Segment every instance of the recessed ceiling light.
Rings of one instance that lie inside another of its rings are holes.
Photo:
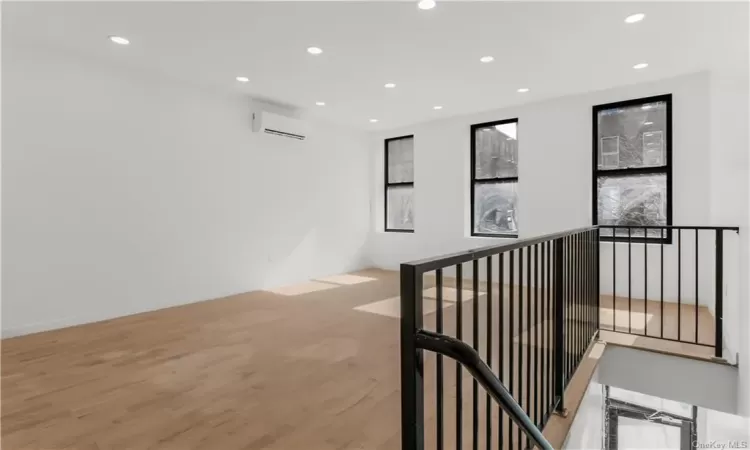
[[[649,121],[650,122],[645,122],[644,125],[653,125],[653,122]]]
[[[440,110],[444,107],[440,106],[434,106],[433,109],[436,110]]]
[[[480,58],[480,61],[483,63],[488,63],[494,61],[494,57],[490,56],[484,56]]]
[[[520,93],[525,93],[529,91],[529,88],[520,88],[516,91]]]
[[[386,88],[394,88],[397,86],[393,83],[387,83],[383,86]]]
[[[641,21],[645,18],[645,14],[641,13],[637,13],[626,17],[625,22],[629,24],[636,23]]]
[[[643,105],[642,108],[643,110],[647,110],[652,109],[653,105],[649,104],[645,104],[647,105]]]
[[[639,63],[633,66],[633,68],[637,70],[643,69],[649,66],[648,65],[647,63]]]
[[[436,5],[436,4],[435,0],[420,0],[418,3],[418,8],[424,10],[428,10],[433,9]]]
[[[325,102],[319,101],[315,103],[317,106],[325,106]]]
[[[321,48],[315,47],[308,47],[307,50],[308,53],[315,55],[321,54],[323,52]]]
[[[378,122],[378,119],[370,119],[370,123],[374,123]]]
[[[236,79],[238,82],[245,83],[249,82],[249,78],[243,76],[240,76],[236,77]]]
[[[120,45],[127,45],[131,42],[129,40],[123,37],[117,36],[109,36],[110,41]]]

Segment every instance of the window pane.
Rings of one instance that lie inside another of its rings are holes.
[[[644,226],[654,226],[667,225],[667,203],[666,174],[655,175],[612,177],[598,177],[598,223],[602,225]],[[644,231],[631,229],[631,237],[643,237]],[[660,229],[649,230],[649,237],[660,237]],[[612,236],[612,229],[601,229],[602,235]],[[627,229],[617,230],[617,235],[627,237]]]
[[[414,166],[413,161],[414,156],[413,152],[414,138],[402,138],[404,139],[393,140],[388,142],[388,180],[393,183],[398,182],[414,182],[413,170]]]
[[[517,162],[518,158],[517,123],[513,122],[475,129],[474,135],[476,156],[475,179],[518,177]]]
[[[666,152],[667,102],[661,101],[633,106],[603,110],[598,112],[597,118],[598,124],[598,169],[609,169],[662,166],[666,164]]]
[[[387,195],[387,229],[397,229],[414,230],[413,187],[409,186],[405,187],[398,186],[388,188]]]
[[[651,422],[644,417],[644,420],[630,418],[630,417],[618,416],[617,421],[618,426],[617,435],[618,450],[645,449],[679,450],[688,446],[681,442],[681,428],[678,426],[667,425]]]
[[[509,183],[484,183],[475,185],[474,224],[474,233],[505,234],[517,234],[517,182]]]

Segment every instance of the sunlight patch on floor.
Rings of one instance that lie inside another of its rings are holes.
[[[267,291],[276,294],[286,296],[295,296],[302,295],[314,292],[323,291],[339,287],[339,285],[315,281],[310,281],[308,282],[300,283],[269,290]]]
[[[353,308],[355,310],[396,318],[400,318],[400,297],[393,297],[387,299],[370,303]],[[437,301],[429,299],[423,299],[423,316],[434,312],[437,310]],[[449,305],[444,305],[443,308],[444,309]]]
[[[377,281],[376,278],[358,275],[350,274],[341,274],[316,279],[318,281],[326,283],[331,283],[341,285],[354,285],[368,282],[373,281]]]

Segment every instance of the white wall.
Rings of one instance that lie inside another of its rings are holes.
[[[371,158],[373,166],[372,203],[373,229],[370,234],[369,247],[374,263],[381,267],[396,268],[401,262],[489,245],[498,245],[508,239],[470,237],[469,225],[469,168],[470,124],[518,117],[519,153],[519,233],[522,238],[591,225],[591,159],[591,109],[593,105],[640,97],[669,93],[673,94],[674,140],[673,183],[673,223],[685,225],[708,225],[714,223],[709,210],[712,192],[710,173],[712,158],[707,150],[710,146],[710,74],[704,72],[646,84],[640,84],[432,122],[395,130],[376,136],[372,143]],[[382,231],[383,201],[383,139],[404,134],[415,134],[415,234],[386,233]],[[686,234],[683,245],[682,298],[686,301],[694,300],[694,268],[689,257],[695,253],[692,238]],[[631,295],[636,298],[643,296],[643,245],[633,245]],[[713,261],[710,257],[699,268],[701,301],[705,303],[713,299]],[[602,292],[612,292],[611,243],[602,246]],[[659,289],[658,273],[660,249],[649,245],[649,291],[654,292]],[[665,274],[665,299],[676,299],[676,269]],[[627,268],[627,244],[617,244],[617,266]],[[713,237],[706,233],[701,239],[700,251],[709,256],[713,249]],[[618,274],[617,295],[628,295],[625,274]],[[676,258],[676,245],[665,247],[665,258]]]
[[[738,368],[727,365],[641,350],[635,348],[612,345],[607,345],[598,367],[598,382],[604,385],[619,387],[629,390],[732,414],[737,414]]]
[[[249,101],[237,97],[225,98],[146,73],[139,73],[72,55],[24,46],[5,38],[2,51],[3,242],[3,337],[213,298],[367,266],[364,246],[369,225],[367,137],[323,124],[313,124],[308,142],[301,142],[251,133]]]

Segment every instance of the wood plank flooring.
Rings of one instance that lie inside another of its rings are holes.
[[[0,419],[3,450],[218,449],[332,450],[337,449],[396,449],[400,447],[399,320],[387,315],[354,309],[400,295],[398,272],[369,270],[269,291],[261,291],[2,341],[2,412]],[[435,445],[435,355],[425,356],[426,437],[428,445]],[[446,419],[446,446],[455,440],[455,406],[455,365],[445,361]],[[472,380],[464,371],[462,386],[464,413],[463,433],[464,445],[470,445]],[[542,329],[543,320],[515,328],[512,343],[525,349],[527,341],[526,330]],[[456,302],[446,301],[445,313],[446,333],[454,332]],[[492,319],[495,368],[500,360],[497,330],[501,328],[496,313]],[[464,335],[471,344],[472,330],[468,313],[464,318]],[[481,418],[486,417],[484,392],[479,388]],[[480,321],[480,342],[485,338],[486,314]],[[545,389],[535,381],[530,390],[532,397]],[[434,312],[425,317],[426,327],[434,328]],[[505,341],[503,360],[507,369],[509,337]],[[497,423],[498,410],[492,405],[490,422]],[[537,342],[531,350],[544,354],[545,346]],[[486,309],[485,296],[478,297],[480,312]],[[493,424],[492,446],[497,446],[497,427]],[[463,303],[466,312],[470,312],[471,299]],[[426,276],[425,289],[435,286]],[[511,316],[506,308],[505,329]]]

